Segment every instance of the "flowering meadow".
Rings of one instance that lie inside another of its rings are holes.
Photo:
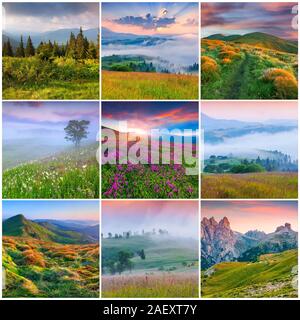
[[[7,170],[3,171],[3,198],[8,199],[28,199],[41,198],[45,199],[54,198],[99,198],[99,166],[96,157],[97,144],[84,147],[77,151],[66,152],[41,160],[29,162]]]
[[[167,199],[182,198],[198,198],[198,175],[186,175],[185,168],[184,166],[176,164],[172,165],[148,165],[138,164],[116,165],[106,164],[102,166],[102,194],[103,198],[159,198]]]

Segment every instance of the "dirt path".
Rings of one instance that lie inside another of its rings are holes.
[[[240,97],[241,89],[245,86],[247,85],[246,80],[245,73],[246,73],[248,69],[249,59],[249,55],[246,51],[245,56],[242,62],[239,67],[233,75],[232,77],[232,81],[229,85],[229,88],[227,93],[225,97],[225,99],[239,99]]]

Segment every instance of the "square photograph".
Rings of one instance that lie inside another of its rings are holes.
[[[3,249],[2,263],[3,269],[3,298],[99,298],[99,202],[94,200],[88,201],[45,200],[27,201],[8,200],[3,202],[3,219],[2,223],[3,235],[2,241]]]
[[[204,143],[201,149],[202,153],[202,165],[201,188],[202,198],[209,199],[217,199],[221,198],[232,199],[298,199],[298,105],[296,101],[213,101],[202,102],[202,112],[201,121]]]
[[[99,164],[97,158],[99,146],[98,138],[99,124],[99,102],[43,102],[3,102],[3,157],[2,198],[7,199],[84,199],[99,198]]]
[[[202,272],[201,279],[202,283],[201,288],[203,298],[298,298],[298,206],[297,201],[202,201],[201,210],[201,266]]]
[[[11,3],[5,2],[3,6],[2,58],[3,70],[2,76],[3,94],[3,99],[10,100],[99,100],[99,4],[86,2],[65,3],[61,2],[29,2]]]
[[[180,199],[199,198],[198,131],[198,103],[194,102],[102,102],[102,151],[101,188],[102,198],[122,199]]]
[[[122,200],[118,201],[104,200],[102,204],[102,273],[102,298],[195,298],[199,296],[198,290],[199,268],[198,260],[199,255],[198,216],[198,201],[152,201]]]
[[[102,7],[102,37],[101,41],[102,77],[102,99],[109,100],[198,100],[199,42],[198,27],[199,14],[198,3],[193,2],[182,3],[170,2],[113,3],[103,2]]]
[[[210,2],[204,2],[201,7],[201,98],[216,100],[276,100],[298,99],[298,43],[297,2],[230,2],[226,3]]]

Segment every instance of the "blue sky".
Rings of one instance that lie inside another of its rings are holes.
[[[12,200],[8,201],[3,201],[3,220],[19,214],[23,214],[26,218],[31,220],[38,219],[45,219],[68,220],[88,220],[99,221],[99,201],[93,200],[89,201],[51,200],[37,200],[33,201],[31,200],[21,201]]]

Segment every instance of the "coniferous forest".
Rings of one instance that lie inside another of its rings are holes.
[[[2,53],[3,57],[3,95],[4,99],[98,99],[99,95],[99,35],[96,42],[89,40],[85,35],[81,27],[77,36],[71,31],[69,39],[66,43],[58,43],[58,41],[42,41],[36,46],[33,45],[32,37],[28,36],[26,40],[22,35],[19,41],[15,47],[8,37],[3,43]]]

